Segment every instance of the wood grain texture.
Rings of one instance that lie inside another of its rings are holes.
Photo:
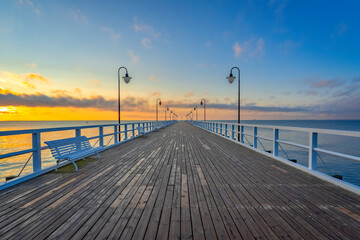
[[[329,183],[323,181],[201,129],[184,122],[179,122],[166,128],[135,139],[103,152],[101,161],[93,161],[76,172],[61,174],[46,174],[0,192],[0,239],[360,239],[360,204],[359,197]]]

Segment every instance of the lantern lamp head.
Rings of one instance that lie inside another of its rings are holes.
[[[227,76],[227,78],[229,83],[232,84],[234,81],[236,77],[233,76],[231,72],[228,78]]]
[[[130,82],[131,78],[128,74],[127,72],[126,74],[123,78],[126,84],[128,84]]]

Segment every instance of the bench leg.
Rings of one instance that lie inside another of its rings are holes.
[[[95,153],[98,155],[98,160],[100,160],[100,156],[98,152]]]
[[[76,164],[73,160],[69,159],[68,160],[73,163],[75,167],[75,170],[77,173],[78,169],[78,168]]]

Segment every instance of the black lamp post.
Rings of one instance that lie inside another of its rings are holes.
[[[167,121],[167,115],[166,117],[167,113],[166,115],[167,111],[169,111],[169,109],[166,105],[165,107],[165,121]],[[170,119],[171,121],[171,118]]]
[[[201,106],[204,105],[204,121],[206,121],[206,99],[202,98],[204,99],[201,99],[201,103],[200,104]]]
[[[158,120],[158,106],[162,106],[160,105],[162,104],[160,99],[156,99],[156,123]]]
[[[237,69],[238,71],[238,141],[240,141],[240,69],[238,67],[234,67],[232,68],[231,69],[230,74],[227,78],[230,84],[232,84],[234,81],[236,77],[233,76],[232,71],[233,69]]]
[[[196,111],[196,121],[198,121],[198,112],[196,107],[194,107],[194,111]]]
[[[130,82],[131,78],[128,74],[128,72],[126,68],[127,67],[120,67],[118,70],[118,124],[120,124],[120,123],[121,121],[120,114],[121,110],[120,105],[120,71],[121,69],[125,69],[126,71],[126,73],[124,77],[123,78],[126,84],[128,84]],[[119,141],[121,141],[121,133],[119,133]],[[119,132],[121,132],[121,128],[120,125],[119,125]]]

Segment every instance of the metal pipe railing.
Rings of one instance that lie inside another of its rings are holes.
[[[327,138],[333,136],[340,136],[360,138],[360,132],[356,131],[348,131],[324,129],[318,129],[295,127],[280,126],[264,125],[244,124],[214,121],[190,121],[191,124],[205,129],[211,132],[250,148],[254,150],[290,165],[320,178],[324,180],[335,184],[360,195],[360,187],[347,182],[344,182],[337,179],[339,175],[333,176],[331,177],[318,171],[317,170],[317,161],[318,159],[322,161],[326,168],[328,168],[324,161],[321,159],[319,154],[321,153],[336,157],[353,161],[360,162],[360,156],[350,155],[352,154],[342,153],[318,147],[318,138],[319,134],[325,134]],[[303,166],[292,161],[295,159],[290,159],[282,146],[282,144],[291,146],[296,148],[303,149],[308,152],[307,166]],[[289,131],[308,134],[308,144],[306,145],[280,139],[280,131]],[[264,129],[272,130],[272,137],[259,136],[258,131],[259,128]],[[272,147],[271,151],[266,149],[260,141],[260,139],[272,142]],[[285,159],[279,156],[279,147],[284,153],[288,159]],[[245,127],[252,129],[252,133],[244,131]],[[222,128],[229,132],[231,134],[222,134]],[[264,150],[257,148],[258,142],[260,142],[260,144]],[[249,140],[246,136],[252,137],[253,145]],[[236,139],[239,133],[241,139]],[[240,131],[237,131],[238,127],[240,127]],[[244,142],[244,138],[248,143],[248,144]]]

